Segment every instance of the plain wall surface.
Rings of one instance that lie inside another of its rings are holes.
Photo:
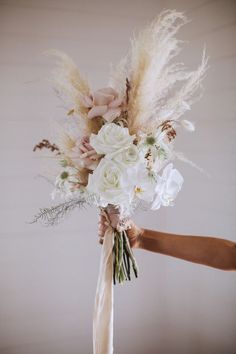
[[[184,132],[177,137],[176,148],[211,174],[211,179],[185,163],[176,161],[175,165],[184,177],[185,182],[173,208],[163,208],[155,212],[138,212],[134,219],[142,226],[173,233],[222,237],[236,241],[235,199],[236,195],[235,169],[236,139],[235,97],[236,89],[236,2],[232,0],[125,1],[25,0],[0,0],[0,157],[1,165],[0,182],[0,354],[88,354],[92,352],[92,316],[100,253],[97,237],[97,226],[98,218],[96,209],[78,210],[56,228],[45,228],[39,224],[27,224],[39,208],[53,204],[50,198],[51,186],[35,175],[47,172],[39,153],[33,154],[32,147],[42,139],[49,137],[52,119],[66,112],[55,95],[48,80],[52,67],[52,60],[42,55],[46,49],[55,48],[65,51],[76,61],[82,73],[86,74],[95,89],[107,86],[110,63],[116,63],[127,51],[132,31],[140,29],[163,9],[172,8],[185,11],[191,22],[182,28],[178,37],[188,41],[180,57],[192,69],[199,64],[204,43],[210,58],[210,68],[204,83],[205,91],[203,97],[184,118],[195,121],[197,131],[192,134]],[[236,273],[222,271],[157,254],[136,250],[135,254],[140,268],[140,278],[122,286],[115,286],[114,354],[232,354],[236,352]]]

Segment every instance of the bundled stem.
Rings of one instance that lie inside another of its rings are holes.
[[[116,282],[123,283],[124,281],[131,280],[131,265],[136,278],[138,275],[138,266],[129,243],[129,240],[126,231],[119,232],[116,230],[114,230],[115,235],[114,239],[113,254],[113,281],[115,285]]]

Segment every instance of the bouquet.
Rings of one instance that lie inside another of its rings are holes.
[[[48,208],[41,209],[33,221],[42,221],[49,225],[53,225],[75,208],[87,204],[97,206],[107,219],[108,227],[104,239],[96,294],[94,314],[94,353],[106,354],[113,352],[113,284],[120,283],[131,280],[132,271],[138,277],[138,267],[127,236],[129,225],[129,218],[140,204],[148,205],[151,210],[157,210],[162,206],[172,206],[183,184],[183,177],[172,163],[176,158],[192,163],[181,153],[175,151],[174,144],[179,129],[183,128],[189,131],[194,131],[194,123],[182,118],[196,98],[207,67],[207,59],[204,51],[200,65],[196,70],[190,71],[185,68],[182,63],[173,63],[172,59],[180,52],[182,42],[175,37],[177,32],[187,21],[183,13],[168,10],[162,13],[137,36],[132,39],[130,52],[111,72],[108,86],[94,91],[70,58],[64,53],[51,51],[58,59],[58,65],[53,75],[56,91],[68,106],[67,116],[54,143],[44,138],[33,150],[48,148],[58,161],[60,168],[55,180],[52,196],[63,199],[59,204]]]

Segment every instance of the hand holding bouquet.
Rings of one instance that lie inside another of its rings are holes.
[[[98,284],[95,304],[94,327],[94,353],[112,353],[112,340],[113,302],[112,278],[115,285],[131,279],[131,271],[138,276],[138,268],[127,235],[129,227],[129,218],[141,203],[148,204],[151,210],[156,210],[163,206],[172,206],[183,184],[183,177],[173,164],[174,159],[178,158],[191,163],[182,154],[175,151],[174,144],[178,129],[182,127],[190,131],[194,130],[193,123],[182,118],[183,114],[189,110],[203,79],[207,66],[207,59],[203,53],[201,65],[194,71],[187,71],[182,64],[170,62],[179,52],[181,42],[174,37],[180,27],[187,22],[184,14],[174,11],[165,11],[134,39],[128,56],[113,70],[107,87],[96,90],[92,90],[75,65],[67,55],[54,51],[54,55],[59,58],[58,67],[54,73],[54,79],[57,92],[68,104],[67,118],[53,145],[45,139],[35,146],[34,150],[45,148],[50,149],[59,163],[60,169],[55,179],[55,187],[52,194],[54,199],[57,195],[64,200],[61,203],[50,208],[41,209],[34,219],[44,221],[48,224],[53,224],[74,208],[86,204],[98,206],[108,226],[103,244]]]

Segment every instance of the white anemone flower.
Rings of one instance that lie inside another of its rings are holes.
[[[173,147],[171,142],[169,142],[168,138],[165,131],[161,131],[159,128],[157,131],[152,133],[146,134],[141,134],[141,139],[138,145],[138,146],[140,150],[144,154],[150,153],[154,163],[156,159],[163,160],[169,159],[172,153]]]
[[[58,195],[62,198],[68,199],[76,194],[81,193],[82,189],[84,189],[85,188],[81,185],[77,169],[72,167],[65,167],[61,173],[56,177],[55,184],[55,188],[52,193],[52,199],[53,199]]]

